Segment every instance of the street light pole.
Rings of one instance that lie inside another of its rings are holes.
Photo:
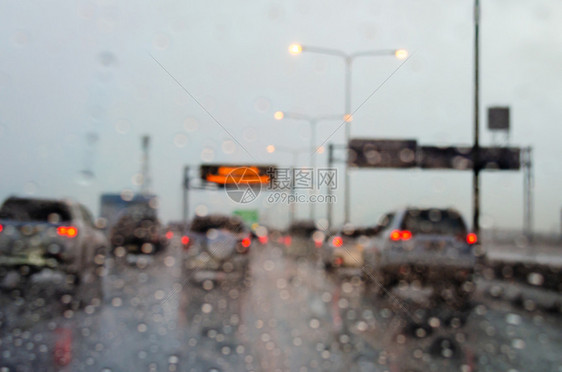
[[[480,157],[479,134],[479,33],[480,9],[479,0],[475,0],[474,3],[474,114],[474,125],[473,164],[473,232],[478,235],[480,232],[479,215],[480,217],[480,181],[479,177],[480,173]]]
[[[352,119],[351,100],[351,86],[352,64],[354,59],[358,57],[369,56],[382,56],[393,55],[400,59],[405,59],[408,55],[407,51],[403,49],[375,50],[365,51],[348,54],[342,51],[334,49],[305,46],[298,44],[292,44],[289,48],[289,52],[295,56],[303,52],[309,52],[339,57],[344,59],[345,67],[345,135],[344,141],[347,148],[350,137],[350,128]],[[345,167],[344,198],[344,224],[350,222],[350,178],[348,166],[348,161],[349,151],[347,151]]]
[[[316,135],[317,125],[320,121],[337,120],[341,120],[345,116],[336,114],[332,115],[310,116],[303,114],[280,111],[274,113],[274,119],[281,120],[285,118],[297,120],[302,120],[308,122],[310,126],[310,140],[309,163],[313,171],[317,174],[316,169],[316,154],[317,150],[316,145]],[[310,202],[309,215],[310,220],[315,220],[315,203]],[[311,195],[316,191],[314,185],[317,184],[314,180],[314,174],[313,174]]]
[[[352,116],[351,107],[351,71],[353,59],[352,57],[345,57],[345,116],[346,114],[345,123],[345,142],[344,144],[346,148],[344,175],[345,179],[344,190],[344,224],[350,223],[350,212],[351,214],[350,205],[350,176],[348,164],[349,151],[348,146],[350,134]]]
[[[315,184],[317,184],[315,177],[316,170],[315,161],[315,156],[316,148],[315,150],[316,133],[316,129],[317,119],[312,119],[309,121],[311,129],[310,148],[311,149],[310,154],[310,165],[312,169],[313,174],[312,175],[312,189],[310,195],[315,194]],[[315,216],[315,202],[309,201],[310,206],[309,211],[309,219],[314,222]]]
[[[331,201],[332,191],[330,185],[328,185],[327,190],[328,202],[329,200],[327,207],[327,227],[326,229],[328,233],[330,232],[333,225],[332,216],[332,209],[333,209]],[[334,160],[334,156],[333,154],[334,150],[334,146],[331,142],[328,146],[328,163],[327,165],[329,170],[332,169]]]
[[[189,166],[185,166],[184,168],[182,188],[183,188],[183,194],[182,192],[183,198],[183,209],[182,218],[183,228],[187,227],[188,220],[189,214],[188,216],[189,210],[188,211],[189,203],[189,197],[188,193],[190,185],[189,184]]]

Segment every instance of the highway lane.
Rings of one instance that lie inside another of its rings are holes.
[[[405,287],[394,290],[392,296],[381,299],[364,286],[360,279],[352,273],[326,274],[316,260],[304,257],[297,258],[284,254],[284,247],[274,244],[254,246],[246,282],[208,281],[197,283],[186,281],[182,271],[179,245],[174,244],[165,253],[152,257],[143,257],[108,264],[108,274],[103,278],[106,295],[101,306],[73,310],[48,295],[42,303],[37,294],[28,293],[32,298],[3,293],[1,311],[1,352],[0,371],[132,371],[342,371],[476,371],[512,370],[517,371],[557,371],[562,369],[562,318],[559,311],[549,312],[525,302],[521,305],[491,289],[503,284],[481,279],[471,311],[461,312],[445,307],[428,305],[426,290]]]

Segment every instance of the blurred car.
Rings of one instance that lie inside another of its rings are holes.
[[[300,221],[296,221],[290,225],[280,240],[285,247],[285,251],[288,255],[298,257],[304,257],[316,254],[316,248],[319,248],[323,243],[325,239],[324,233],[319,230],[314,221],[308,220],[304,220]]]
[[[153,254],[162,250],[167,245],[167,240],[162,226],[154,211],[149,208],[141,207],[137,207],[125,211],[121,217],[110,230],[110,240],[115,254],[120,256],[119,247],[123,247],[122,253],[136,253]]]
[[[325,268],[329,270],[340,268],[353,268],[360,269],[364,264],[364,260],[363,253],[367,245],[371,244],[369,236],[373,234],[373,229],[369,228],[358,228],[351,226],[345,226],[344,228],[331,236],[327,240],[322,246],[320,250],[320,257]]]
[[[410,282],[417,280],[422,284],[429,284],[433,287],[435,292],[441,293],[443,289],[448,289],[452,292],[451,296],[459,300],[468,299],[473,287],[472,281],[476,259],[474,248],[478,240],[476,235],[468,231],[465,223],[460,213],[453,209],[444,209],[432,208],[426,209],[408,208],[384,215],[377,228],[378,232],[370,249],[365,251],[365,260],[367,265],[374,270],[367,279],[376,278],[388,289],[402,280]]]
[[[15,275],[23,277],[39,274],[43,277],[48,276],[47,272],[63,273],[71,279],[71,290],[82,296],[82,299],[88,301],[96,297],[102,299],[102,283],[99,275],[104,263],[104,259],[109,243],[104,234],[96,228],[90,212],[81,204],[67,200],[9,197],[0,207],[0,275],[5,286]],[[60,284],[66,284],[67,280]]]
[[[257,242],[261,244],[262,245],[266,245],[269,241],[270,230],[267,226],[258,224],[254,224],[251,229],[251,232],[252,240]]]
[[[244,278],[249,264],[249,253],[252,242],[251,233],[240,218],[234,216],[218,215],[211,215],[207,216],[198,216],[194,218],[187,233],[180,238],[183,248],[183,257],[184,267],[189,278],[199,281],[207,279],[211,279]]]

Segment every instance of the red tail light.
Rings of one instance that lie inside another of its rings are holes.
[[[72,238],[76,237],[78,233],[78,229],[76,227],[70,226],[59,226],[57,229],[57,233],[61,236]]]
[[[187,236],[182,236],[181,241],[182,244],[184,245],[188,245],[190,241],[190,238]]]
[[[168,240],[172,239],[174,235],[175,234],[171,231],[167,231],[165,235]]]
[[[292,237],[288,235],[283,238],[283,242],[286,246],[290,246],[292,243]]]
[[[258,238],[260,243],[263,244],[267,244],[268,240],[268,236],[266,235],[262,236],[258,236],[260,237]]]
[[[251,245],[251,238],[249,237],[245,237],[240,241],[238,246],[237,247],[237,252],[241,254],[245,254],[248,253],[250,245]]]
[[[406,230],[403,230],[401,236],[402,240],[410,240],[412,237],[412,233],[410,231]]]
[[[412,233],[408,230],[393,230],[390,234],[389,238],[393,241],[406,241],[411,239],[412,237]]]
[[[393,230],[390,234],[390,240],[397,241],[399,241],[401,239],[401,235],[399,230]]]
[[[332,239],[332,245],[336,247],[341,247],[343,245],[343,241],[342,237],[338,236],[337,236]]]
[[[0,232],[4,231],[3,230],[3,225],[0,224]]]
[[[474,233],[468,233],[466,237],[466,242],[471,245],[476,243],[478,242],[478,238],[476,234]]]

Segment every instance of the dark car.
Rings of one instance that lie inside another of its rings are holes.
[[[104,263],[104,258],[109,244],[104,234],[96,228],[90,212],[81,204],[68,200],[9,197],[0,208],[0,273],[3,287],[14,285],[16,277],[25,278],[41,273],[41,278],[50,277],[57,278],[58,273],[66,276],[59,284],[64,287],[70,282],[69,290],[80,296],[82,300],[89,302],[94,298],[102,299],[102,285],[100,276]]]
[[[194,280],[235,278],[240,280],[246,273],[249,262],[249,253],[252,242],[251,232],[238,217],[222,215],[210,215],[208,216],[199,216],[194,218],[187,233],[182,238],[184,267],[188,276]]]
[[[159,220],[152,209],[139,207],[126,210],[110,230],[110,238],[114,253],[118,256],[128,253],[137,253],[152,254],[160,251],[166,246],[166,241],[163,228]]]
[[[285,246],[285,251],[288,255],[296,257],[306,257],[315,256],[317,250],[323,243],[325,239],[325,234],[319,228],[314,221],[308,220],[302,220],[300,221],[296,221],[288,227],[285,234],[282,239],[282,242]]]

